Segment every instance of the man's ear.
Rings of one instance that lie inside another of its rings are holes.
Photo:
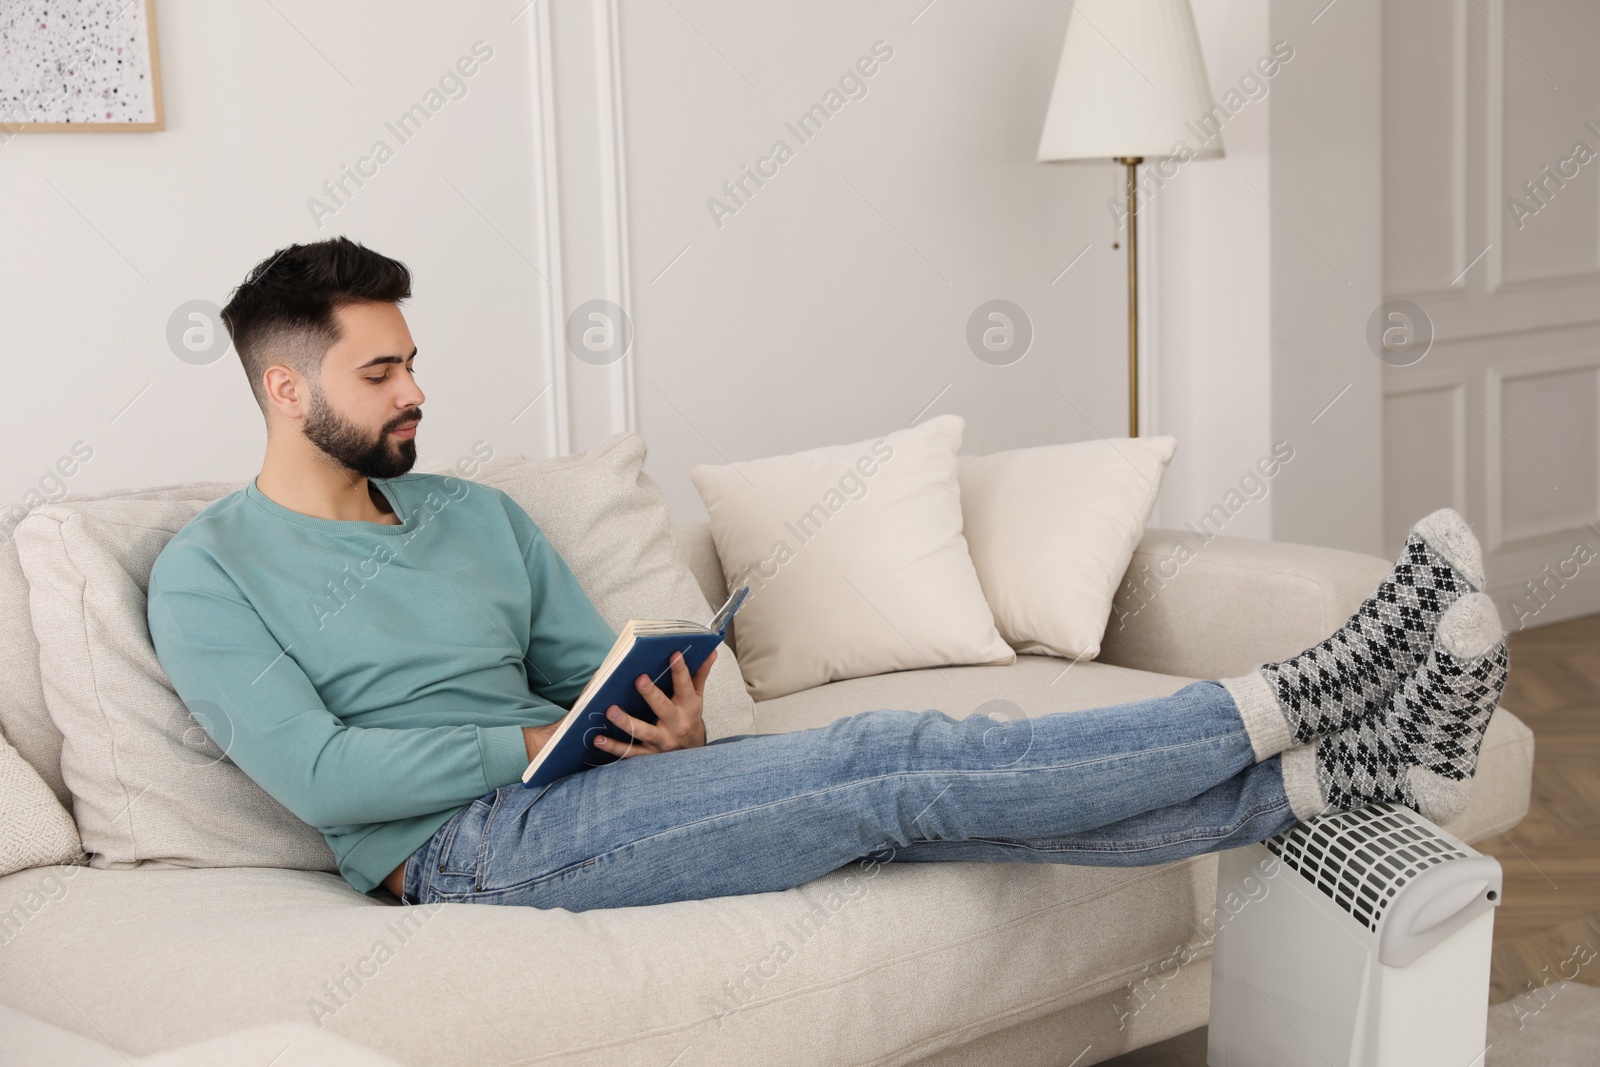
[[[263,371],[263,382],[268,402],[284,417],[291,420],[303,418],[307,413],[309,406],[309,391],[301,375],[291,368],[282,364],[274,364]]]

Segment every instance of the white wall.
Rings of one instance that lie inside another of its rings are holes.
[[[684,473],[694,463],[721,463],[872,436],[943,410],[966,416],[971,453],[1125,433],[1124,253],[1111,245],[1126,236],[1108,202],[1121,196],[1121,168],[1109,162],[1048,167],[1032,161],[1069,9],[1059,3],[814,5],[792,10],[700,0],[670,5],[558,2],[551,17],[565,307],[603,296],[630,307],[637,330],[634,358],[605,368],[570,363],[573,446],[637,425],[651,444],[650,468],[683,521],[705,515]],[[1291,35],[1299,55],[1228,121],[1228,159],[1191,164],[1147,202],[1143,238],[1145,430],[1181,440],[1156,519],[1174,525],[1201,518],[1285,438],[1302,449],[1262,500],[1232,515],[1226,532],[1266,538],[1287,527],[1302,539],[1366,550],[1379,549],[1377,361],[1360,345],[1366,312],[1379,301],[1378,25],[1369,7],[1307,25],[1310,15],[1282,2],[1199,0],[1195,7],[1218,100]],[[1020,304],[1036,329],[1033,349],[1018,363],[998,368],[975,359],[964,343],[965,321],[979,303],[997,297]],[[812,141],[802,144],[784,126],[817,100],[876,42],[894,53]],[[1299,224],[1339,251],[1350,292],[1329,293],[1323,266],[1272,202],[1274,181],[1295,199]],[[721,191],[779,140],[795,154],[738,205]],[[1312,128],[1343,127],[1334,168]],[[1305,426],[1350,381],[1337,418]],[[707,209],[711,197],[738,207],[732,216]]]
[[[681,522],[704,517],[687,468],[871,437],[943,411],[966,416],[969,453],[1125,433],[1124,255],[1108,200],[1120,192],[1116,164],[1041,165],[1032,161],[1069,9],[1059,2],[748,5],[716,0],[544,0],[519,14],[520,3],[348,5],[330,11],[304,0],[248,8],[162,0],[160,24],[168,129],[155,135],[22,135],[0,146],[0,190],[37,210],[0,219],[11,420],[0,424],[0,499],[18,500],[80,438],[96,453],[69,481],[75,491],[199,478],[242,478],[256,470],[264,434],[234,357],[193,368],[166,351],[168,314],[195,296],[222,302],[250,265],[282,244],[346,232],[414,267],[418,292],[406,311],[420,346],[419,379],[430,395],[419,450],[425,462],[464,453],[481,437],[501,451],[540,455],[583,449],[619,429],[638,428],[650,444],[649,466]],[[1282,79],[1229,123],[1226,161],[1194,163],[1150,208],[1145,236],[1146,432],[1180,437],[1159,517],[1176,525],[1202,514],[1269,450],[1283,413],[1301,402],[1283,388],[1315,355],[1275,356],[1285,289],[1272,288],[1282,224],[1264,199],[1287,164],[1269,143]],[[481,37],[496,50],[487,66],[323,228],[315,226],[305,203]],[[1315,522],[1329,478],[1356,513],[1377,490],[1307,463],[1298,489],[1241,511],[1227,532],[1267,537],[1286,525],[1305,538],[1366,547],[1364,527]],[[1266,0],[1196,0],[1210,74],[1219,95],[1271,47],[1276,28]],[[562,352],[566,312],[596,297],[628,307],[636,333],[629,358],[597,367]],[[1030,353],[1009,367],[983,363],[966,348],[965,323],[978,304],[1000,297],[1021,305],[1035,330]],[[785,129],[879,41],[894,54],[808,144]],[[783,138],[795,153],[737,213],[716,223],[706,202]],[[1331,33],[1305,94],[1320,92],[1359,37]],[[1350,404],[1351,433],[1376,443],[1376,415]],[[1313,182],[1300,209],[1319,216]]]
[[[1164,488],[1160,522],[1168,526],[1381,552],[1379,389],[1381,364],[1364,344],[1366,318],[1381,300],[1381,127],[1378,10],[1372,3],[1309,6],[1280,0],[1196,0],[1194,7],[1215,100],[1228,114],[1221,131],[1227,157],[1190,163],[1156,192],[1151,204],[1155,235],[1154,422],[1182,442]]]
[[[1271,100],[1272,338],[1272,436],[1293,443],[1297,456],[1280,477],[1273,499],[1273,538],[1382,553],[1380,385],[1383,365],[1366,343],[1367,321],[1382,301],[1382,146],[1380,5],[1373,3],[1309,4],[1276,0],[1271,7],[1272,38],[1293,42],[1297,54]]]
[[[1412,515],[1452,505],[1469,517],[1484,544],[1490,588],[1508,627],[1517,629],[1600,611],[1600,152],[1600,73],[1593,61],[1600,38],[1600,8],[1574,0],[1456,0],[1450,3],[1384,5],[1385,294],[1414,301],[1433,323],[1434,347],[1418,363],[1385,369],[1385,536],[1397,549]]]
[[[266,432],[235,355],[198,367],[176,359],[165,340],[168,315],[182,303],[202,297],[221,305],[251,265],[283,245],[345,233],[407,263],[416,274],[407,316],[419,347],[418,378],[428,396],[422,449],[433,459],[465,454],[474,439],[487,436],[506,451],[545,452],[549,405],[541,402],[513,425],[507,420],[548,381],[533,271],[511,245],[531,256],[535,241],[530,188],[533,162],[526,17],[514,25],[503,2],[326,5],[291,0],[245,5],[161,0],[158,17],[167,129],[149,134],[17,134],[0,146],[0,293],[6,418],[0,420],[0,507],[21,500],[80,438],[94,453],[66,482],[75,493],[200,478],[243,479],[258,470]],[[494,50],[491,57],[410,141],[402,145],[384,124],[419,100],[478,39]],[[397,151],[320,229],[306,202],[382,137]]]
[[[640,423],[651,446],[651,467],[681,515],[704,514],[683,472],[695,463],[720,463],[875,436],[945,411],[967,418],[964,451],[977,452],[1126,433],[1122,309],[1125,267],[1104,202],[1118,178],[1113,163],[1048,167],[1033,161],[1065,26],[1066,8],[1043,0],[992,5],[948,3],[753,5],[687,0],[676,5],[622,5],[621,29]],[[1036,331],[1031,351],[1017,363],[999,368],[976,359],[964,340],[968,317],[980,303],[997,297],[1020,304]],[[892,54],[820,132],[805,145],[785,128],[878,43]],[[781,139],[795,156],[718,227],[706,202]]]
[[[1262,538],[1272,536],[1271,494],[1220,514],[1212,511],[1271,448],[1271,208],[1262,197],[1270,192],[1269,113],[1280,86],[1296,60],[1274,67],[1267,0],[1223,4],[1204,0],[1194,6],[1214,99],[1219,101],[1246,76],[1254,73],[1261,85],[1220,128],[1226,157],[1191,162],[1157,187],[1146,205],[1151,224],[1153,306],[1148,307],[1151,423],[1177,437],[1181,444],[1164,482],[1160,518],[1163,525]],[[1256,65],[1265,56],[1272,78],[1263,77]]]

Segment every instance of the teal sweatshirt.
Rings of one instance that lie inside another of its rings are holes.
[[[616,638],[569,568],[525,511],[499,489],[453,477],[412,473],[373,482],[404,522],[400,525],[316,518],[281,507],[252,484],[207,506],[172,538],[154,564],[149,583],[147,621],[159,662],[186,706],[227,757],[287,809],[324,834],[347,881],[365,894],[473,800],[521,778],[528,761],[521,728],[559,720],[598,668]]]

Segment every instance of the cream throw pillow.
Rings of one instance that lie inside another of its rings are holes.
[[[948,413],[874,440],[731,464],[694,466],[689,474],[709,512],[712,535],[731,590],[748,580],[752,592],[737,617],[741,669],[754,699],[763,701],[840,679],[944,665],[1013,663],[1016,656],[997,630],[963,536],[956,454],[964,427],[963,418]]]
[[[36,770],[4,739],[0,737],[0,876],[35,867],[60,864],[80,864],[85,858],[75,822]]]
[[[1177,441],[1171,437],[1109,439],[1028,448],[980,456],[958,456],[961,500],[967,539],[984,594],[1005,640],[1020,652],[1089,659],[1098,655],[1115,593],[1138,545]]]

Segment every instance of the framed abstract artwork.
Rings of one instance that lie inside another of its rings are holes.
[[[5,0],[0,3],[0,135],[28,132],[63,132],[152,131],[164,129],[154,0]]]

